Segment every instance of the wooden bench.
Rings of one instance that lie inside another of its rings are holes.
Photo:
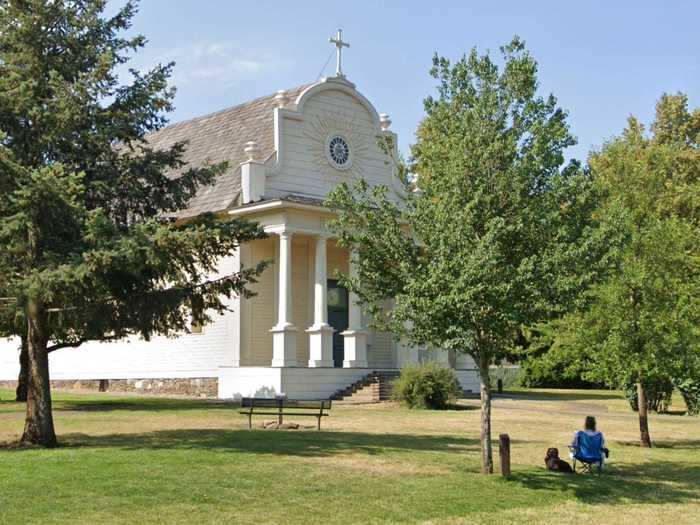
[[[252,428],[252,415],[268,415],[277,416],[277,421],[280,426],[283,422],[283,416],[309,416],[317,418],[317,430],[320,430],[321,422],[321,418],[329,415],[327,411],[331,409],[331,400],[291,400],[284,398],[241,398],[241,409],[240,413],[248,416],[249,428]]]

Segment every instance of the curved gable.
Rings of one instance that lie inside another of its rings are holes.
[[[392,167],[388,157],[379,147],[380,138],[390,132],[381,130],[379,114],[369,100],[356,90],[353,84],[343,79],[332,78],[325,79],[302,90],[296,98],[295,109],[277,109],[276,128],[278,150],[277,165],[273,173],[268,176],[267,196],[274,198],[295,195],[324,198],[337,184],[363,178],[373,185],[383,184],[392,186]],[[336,144],[342,154],[343,164],[338,164],[332,153],[332,144]]]
[[[332,78],[309,86],[300,92],[296,100],[297,111],[303,114],[305,105],[317,95],[325,91],[336,91],[345,94],[364,107],[375,125],[379,130],[379,114],[369,100],[363,95],[355,89],[354,84],[344,80]]]

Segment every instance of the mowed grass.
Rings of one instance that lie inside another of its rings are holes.
[[[409,410],[390,404],[334,407],[321,432],[312,429],[297,431],[247,430],[245,418],[230,403],[92,394],[55,394],[55,421],[62,447],[54,450],[19,450],[10,444],[21,434],[24,407],[11,401],[11,391],[0,391],[0,478],[0,524],[113,523],[481,523],[592,523],[700,523],[700,419],[679,415],[651,416],[651,428],[656,447],[650,451],[637,448],[637,419],[618,394],[609,392],[523,391],[494,402],[494,437],[507,432],[512,438],[513,477],[508,480],[479,474],[479,413],[476,401],[461,401],[458,409],[439,412]],[[596,416],[612,451],[605,475],[558,475],[544,471],[543,458],[547,447],[558,446],[563,456],[572,433],[589,413]],[[311,426],[314,418],[290,419]]]

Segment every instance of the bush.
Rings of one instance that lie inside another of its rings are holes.
[[[569,328],[563,319],[523,330],[516,344],[517,348],[517,358],[520,362],[519,384],[524,387],[531,388],[599,388],[603,385],[584,378],[594,365],[588,353],[567,342],[567,332]]]
[[[573,388],[582,389],[603,388],[603,384],[587,380],[582,377],[585,369],[573,360],[569,362],[558,359],[554,353],[538,357],[528,358],[520,363],[521,372],[517,382],[522,386],[528,388]]]
[[[420,365],[409,366],[402,369],[400,377],[394,382],[392,395],[395,400],[402,402],[411,408],[446,409],[450,400],[454,400],[463,394],[458,380],[453,370],[431,362]]]
[[[674,387],[673,382],[668,377],[659,377],[657,378],[651,378],[643,382],[647,398],[647,406],[648,410],[660,413],[666,412],[671,404],[671,400]],[[624,393],[631,407],[634,411],[638,411],[638,399],[636,383],[630,383],[624,384]]]
[[[675,381],[675,385],[681,394],[687,407],[687,411],[688,415],[698,415],[700,412],[700,379],[688,378]]]

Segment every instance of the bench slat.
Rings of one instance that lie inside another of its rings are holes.
[[[322,408],[327,409],[331,408],[331,400],[280,400],[268,398],[242,398],[241,403],[242,408],[260,407],[265,408],[270,407],[279,408],[280,404],[282,408],[316,409],[317,410]]]
[[[299,413],[293,412],[283,412],[283,416],[309,416],[314,417],[325,416],[331,415],[327,413],[318,413],[303,412]],[[272,415],[277,416],[280,412],[256,412],[258,411],[252,413],[252,415]],[[246,411],[247,412],[240,412],[240,414],[247,415],[251,413]]]

